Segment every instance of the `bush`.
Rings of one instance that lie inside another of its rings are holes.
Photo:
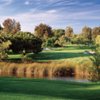
[[[0,60],[7,58],[8,56],[6,52],[9,47],[11,44],[11,42],[9,41],[5,41],[7,42],[1,42],[0,45]]]
[[[99,34],[96,38],[95,43],[96,45],[100,46],[100,36]]]
[[[27,52],[31,52],[38,53],[42,51],[42,46],[41,48],[42,44],[42,40],[38,38],[37,38],[32,34],[28,32],[20,32],[13,35],[9,34],[2,34],[0,37],[1,40],[4,41],[10,40],[11,42],[10,48],[13,52],[18,53],[22,53],[24,49],[26,53]]]
[[[95,50],[95,55],[94,53],[93,58],[90,59],[93,61],[94,67],[94,74],[91,76],[93,76],[92,80],[95,81],[99,81],[100,79],[100,47],[98,45],[97,48]],[[95,77],[94,78],[94,76],[95,76]]]

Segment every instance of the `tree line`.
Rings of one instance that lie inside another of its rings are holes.
[[[51,26],[41,23],[35,27],[34,32],[35,33],[27,32],[22,32],[21,29],[21,25],[19,21],[18,23],[15,19],[11,19],[9,18],[3,21],[2,26],[0,24],[0,45],[3,44],[7,46],[5,49],[8,48],[12,50],[13,52],[22,53],[23,51],[28,52],[38,53],[42,51],[42,48],[49,47],[63,47],[70,43],[75,44],[81,44],[90,45],[94,44],[95,41],[97,36],[100,35],[100,26],[92,28],[91,28],[87,26],[83,27],[81,32],[79,34],[75,34],[73,28],[69,26],[64,29],[53,29]],[[6,42],[8,41],[12,43],[10,43]]]
[[[67,27],[65,28],[67,29],[52,29],[52,27],[48,25],[41,23],[39,25],[35,27],[34,32],[35,33],[33,33],[35,37],[40,38],[44,43],[44,45],[49,46],[49,44],[52,44],[51,46],[55,45],[53,46],[55,46],[59,45],[57,46],[63,46],[63,44],[67,42],[71,43],[84,44],[90,44],[94,42],[95,38],[99,35],[100,35],[100,26],[92,28],[88,27],[89,26],[85,26],[81,29],[83,30],[78,34],[75,34],[73,28],[69,26]],[[13,35],[19,32],[21,32],[21,26],[19,21],[18,23],[15,19],[11,19],[9,18],[5,20],[4,20],[3,24],[2,22],[3,28],[0,24],[0,33],[7,34],[13,34]],[[55,42],[53,43],[54,44],[48,42]],[[28,33],[30,33],[29,31]]]

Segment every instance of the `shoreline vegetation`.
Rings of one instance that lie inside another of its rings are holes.
[[[93,56],[91,54],[87,54],[83,53],[86,51],[90,51],[90,48],[85,46],[72,45],[61,48],[53,48],[46,50],[45,50],[39,54],[34,54],[30,53],[24,56],[23,58],[22,54],[10,54],[12,53],[8,52],[8,57],[7,59],[0,62],[0,76],[5,76],[14,77],[12,76],[18,77],[35,78],[68,78],[70,77],[76,79],[91,80],[96,76],[95,74],[94,65],[92,61],[89,58]]]
[[[90,64],[93,64],[90,62],[86,62],[82,64],[83,63],[77,64],[74,62],[70,62],[66,61],[64,62],[58,62],[38,63],[34,62],[36,63],[27,63],[29,62],[23,63],[18,63],[0,62],[0,76],[13,76],[20,77],[35,78],[46,78],[61,77],[70,77],[78,79],[89,79],[91,75],[92,71],[91,73],[91,66]],[[90,67],[89,69],[89,64],[90,66]]]

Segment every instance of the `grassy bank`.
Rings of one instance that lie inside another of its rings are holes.
[[[91,71],[91,70],[93,66],[91,61],[85,61],[80,63],[76,63],[72,61],[71,62],[69,61],[70,62],[66,61],[62,61],[60,62],[55,62],[39,63],[34,62],[32,63],[14,63],[8,62],[10,63],[6,62],[0,62],[0,76],[12,76],[23,77],[27,77],[42,78],[49,77],[47,78],[54,77],[72,77],[80,79],[89,79],[90,76],[92,72]]]
[[[0,100],[76,100],[74,99],[79,100],[99,100],[100,98],[100,83],[74,83],[62,81],[53,81],[49,80],[33,79],[25,79],[9,78],[0,78]]]
[[[73,45],[71,46],[67,46],[63,48],[59,47],[61,48],[49,48],[49,50],[44,50],[40,53],[37,55],[36,55],[32,53],[28,53],[27,56],[27,57],[33,61],[38,62],[42,62],[55,61],[59,61],[72,60],[76,62],[78,62],[82,59],[89,59],[87,58],[91,55],[87,54],[84,54],[84,51],[86,51],[90,50],[90,48],[86,46]],[[9,56],[8,60],[16,61],[19,60],[19,62],[22,58],[22,55],[20,54],[9,54]]]

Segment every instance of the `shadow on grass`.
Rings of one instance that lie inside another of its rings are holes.
[[[87,54],[82,53],[84,52],[82,51],[87,50],[91,49],[87,46],[82,46],[84,45],[80,46],[76,45],[77,46],[68,46],[61,48],[62,47],[58,48],[55,48],[49,51],[45,51],[36,55],[36,54],[31,53],[27,54],[27,58],[28,56],[31,60],[32,58],[32,61],[38,61],[36,62],[41,61],[56,60],[67,59],[72,58],[83,57],[87,57],[91,55]],[[22,58],[21,54],[12,54],[14,53],[10,54],[8,60],[7,58],[8,61],[17,62],[21,61],[21,57]]]
[[[95,86],[100,86],[100,84],[84,83],[76,83],[61,81],[52,81],[48,80],[34,79],[24,79],[8,78],[0,78],[0,92],[7,93],[11,93],[20,94],[29,95],[46,96],[51,97],[62,98],[66,100],[68,99],[72,99],[87,100],[99,100],[100,98],[99,93],[100,95],[100,88],[96,90],[93,90],[92,87]]]
[[[88,57],[92,55],[86,54],[85,54],[82,52],[77,53],[79,52],[75,53],[77,52],[41,52],[43,53],[35,54],[31,53],[27,54],[27,57],[31,59],[33,60],[31,61],[44,61],[55,60],[59,60],[72,58],[83,57]],[[15,54],[14,57],[10,57],[4,61],[18,62],[22,61],[21,60],[21,57],[23,56],[18,56],[17,58]]]
[[[82,53],[84,52],[74,53],[70,52],[72,53],[68,52],[45,52],[41,53],[37,55],[32,54],[28,54],[28,57],[31,58],[36,61],[37,60],[58,60],[72,58],[83,57],[87,57],[91,55],[87,54]]]
[[[82,50],[91,49],[91,48],[87,46],[82,46],[84,45],[81,46],[77,45],[75,46],[67,46],[60,48],[62,47],[58,48],[55,48],[54,52],[55,51],[60,51],[58,50],[62,51],[65,50],[63,51],[68,50]]]

